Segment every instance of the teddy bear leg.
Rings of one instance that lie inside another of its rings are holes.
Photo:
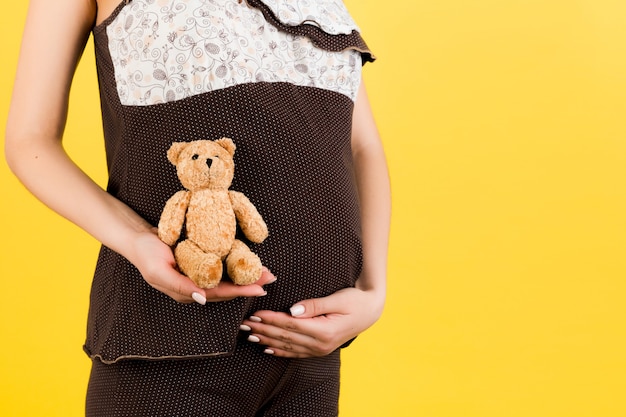
[[[262,272],[262,264],[260,258],[249,249],[244,243],[239,240],[235,240],[228,256],[226,259],[226,266],[228,274],[232,281],[238,285],[246,285],[255,283],[261,276]]]
[[[174,255],[177,263],[181,271],[195,283],[199,288],[212,288],[218,285],[222,276],[223,267],[221,258],[214,254],[203,252],[196,244],[189,240],[186,240],[179,243],[176,247]]]

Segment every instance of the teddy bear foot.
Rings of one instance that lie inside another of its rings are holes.
[[[230,253],[226,259],[226,264],[228,275],[233,282],[238,285],[247,285],[255,283],[261,276],[262,272],[262,264],[260,258],[255,254],[242,242],[238,240],[235,240]]]
[[[175,259],[181,271],[195,283],[198,287],[206,289],[216,287],[222,278],[223,266],[221,258],[214,254],[204,252],[196,245],[188,240],[179,243],[175,250]]]
[[[205,289],[213,288],[217,286],[221,280],[222,274],[222,269],[223,269],[221,260],[218,258],[213,260],[208,260],[199,264],[197,268],[198,273],[190,277],[198,287]]]

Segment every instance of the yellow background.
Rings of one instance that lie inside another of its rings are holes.
[[[626,417],[626,51],[626,3],[622,0],[397,0],[350,0],[346,2],[380,60],[366,67],[366,78],[391,167],[394,207],[388,304],[382,320],[345,351],[341,416],[508,417]],[[25,192],[1,163],[0,168],[1,191],[0,286],[0,414],[8,416],[81,416],[90,362],[82,352],[88,294],[98,243],[77,228],[50,212]],[[70,153],[99,183],[105,184],[105,169],[91,45],[79,68],[73,90],[66,142]],[[0,69],[0,129],[4,127],[27,1],[6,1],[0,16],[1,65]]]

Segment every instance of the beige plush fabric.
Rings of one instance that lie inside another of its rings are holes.
[[[242,285],[252,284],[260,278],[262,271],[261,260],[242,241],[235,239],[237,222],[244,234],[251,242],[262,243],[268,236],[267,226],[254,206],[243,193],[228,190],[234,175],[235,165],[233,159],[236,147],[231,138],[222,138],[216,141],[202,140],[174,143],[167,152],[168,160],[176,167],[178,177],[187,190],[178,192],[168,200],[159,221],[158,230],[159,237],[170,246],[176,245],[175,256],[179,268],[201,288],[212,288],[218,285],[223,275],[222,261],[226,261],[229,277],[235,284]],[[186,239],[177,244],[184,226],[186,233]]]

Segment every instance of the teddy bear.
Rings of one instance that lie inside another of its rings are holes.
[[[262,267],[260,259],[245,243],[236,238],[237,222],[246,238],[255,243],[262,243],[268,235],[267,225],[255,207],[243,193],[229,190],[234,174],[235,166],[233,158],[237,146],[229,137],[216,140],[200,140],[173,143],[167,152],[167,158],[176,168],[178,178],[185,189],[177,192],[166,202],[158,224],[158,236],[165,243],[174,248],[174,255],[179,269],[200,288],[212,288],[218,285],[223,275],[224,262],[228,276],[236,285],[247,285],[255,282],[261,277]],[[184,240],[180,240],[184,226]]]

